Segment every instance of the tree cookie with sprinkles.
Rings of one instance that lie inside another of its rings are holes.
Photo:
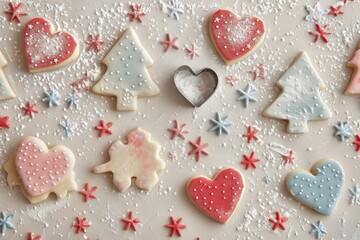
[[[107,70],[100,80],[92,89],[93,92],[100,95],[110,96],[114,96],[117,98],[116,111],[134,111],[137,107],[137,97],[151,97],[159,94],[160,90],[152,80],[147,69],[147,68],[153,64],[153,60],[142,45],[135,31],[131,27],[124,32],[124,33],[102,61],[107,66]]]
[[[51,22],[44,18],[34,18],[25,24],[24,33],[24,46],[25,56],[29,71],[32,73],[51,71],[58,69],[74,61],[79,55],[79,43],[76,37],[70,33],[63,31],[55,32],[55,28]]]
[[[210,36],[215,47],[220,56],[221,56],[227,65],[232,65],[244,59],[250,55],[260,46],[264,39],[266,30],[264,22],[260,18],[253,16],[248,16],[241,18],[229,10],[219,9],[210,17],[209,26]]]
[[[72,151],[68,148],[62,145],[57,145],[49,149],[45,143],[41,139],[30,136],[20,141],[16,151],[4,165],[4,168],[8,175],[7,177],[7,181],[10,186],[21,186],[24,196],[32,203],[37,203],[46,200],[50,193],[55,193],[58,199],[61,199],[65,197],[69,191],[73,191],[77,189],[77,185],[75,181],[75,173],[73,169],[75,164],[75,157]]]
[[[187,193],[191,201],[206,215],[212,219],[220,223],[226,223],[235,211],[241,198],[244,188],[244,181],[241,173],[233,168],[227,168],[218,173],[213,180],[203,176],[198,176],[189,180],[186,187]]]
[[[108,150],[110,157],[110,161],[104,164],[97,166],[93,169],[94,173],[98,173],[113,172],[113,181],[118,191],[123,192],[127,190],[130,186],[133,178],[136,178],[135,185],[141,189],[148,190],[154,186],[155,186],[158,181],[158,177],[157,173],[165,168],[165,162],[159,157],[160,145],[152,139],[150,133],[139,128],[137,128],[130,132],[127,137],[127,144],[125,144],[120,140],[113,143]]]
[[[286,185],[289,192],[296,200],[323,215],[330,215],[334,210],[340,198],[341,191],[344,184],[344,171],[341,165],[335,160],[328,159],[326,160],[320,160],[314,164],[310,172],[300,169],[294,170],[287,175],[286,180]]]

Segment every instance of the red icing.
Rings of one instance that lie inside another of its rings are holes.
[[[28,236],[28,240],[42,240],[42,236],[40,235],[36,237],[34,237],[34,233],[32,232],[30,232]]]
[[[309,34],[315,36],[314,43],[317,43],[319,39],[321,39],[326,43],[328,43],[328,40],[326,36],[332,34],[329,32],[327,32],[327,29],[328,25],[324,25],[323,27],[319,26],[321,25],[317,23],[315,25],[316,31],[313,31],[309,32]]]
[[[15,162],[16,168],[22,182],[25,192],[31,196],[38,196],[48,192],[64,180],[65,180],[69,173],[73,169],[74,161],[74,157],[70,151],[63,146],[57,146],[49,151],[45,143],[34,137],[29,137],[21,141],[15,155]]]
[[[136,231],[137,230],[136,225],[138,223],[142,221],[138,218],[133,218],[133,213],[131,210],[129,213],[129,217],[127,218],[122,218],[121,221],[125,223],[124,228],[125,231],[130,229],[130,228],[134,230],[132,231]]]
[[[24,34],[24,47],[26,60],[30,71],[40,71],[50,67],[61,67],[61,64],[65,64],[72,57],[78,54],[78,44],[76,38],[69,33],[60,31],[54,33],[52,24],[47,20],[43,18],[34,18],[25,25]]]
[[[213,14],[210,20],[210,33],[214,43],[219,53],[228,61],[232,61],[241,58],[246,57],[247,54],[261,43],[263,38],[265,34],[265,27],[264,22],[260,19],[254,16],[250,16],[239,18],[233,13],[231,11],[220,9]]]
[[[284,224],[283,223],[287,222],[288,218],[286,217],[281,217],[281,216],[280,212],[276,212],[276,217],[275,219],[271,219],[270,217],[269,221],[274,224],[273,225],[272,230],[274,231],[278,228],[282,228],[280,229],[284,230],[286,229]]]
[[[22,108],[24,111],[24,116],[30,116],[32,118],[35,113],[39,113],[38,112],[35,108],[36,104],[32,104],[29,102],[28,101],[27,105]]]
[[[91,198],[95,199],[97,197],[94,194],[94,193],[97,189],[97,187],[95,186],[90,188],[88,183],[85,184],[85,189],[78,192],[83,195],[84,195],[84,201],[87,202],[88,202],[89,198]]]
[[[328,14],[330,15],[334,15],[336,17],[339,15],[345,14],[344,13],[341,8],[342,7],[341,5],[336,7],[334,6],[330,6],[330,10]]]
[[[100,120],[100,125],[96,126],[95,129],[99,131],[99,137],[102,137],[105,133],[110,134],[112,134],[112,130],[110,128],[112,127],[113,123],[111,122],[104,124],[106,123],[102,120]]]
[[[188,227],[185,225],[181,224],[182,220],[182,218],[179,218],[176,222],[175,219],[171,216],[170,218],[171,224],[166,224],[165,227],[170,228],[171,228],[171,231],[169,236],[172,237],[176,234],[176,235],[180,237],[182,236],[181,231],[181,229],[185,229]]]
[[[291,149],[288,155],[282,155],[282,157],[285,163],[286,164],[284,165],[289,164],[291,163],[292,165],[295,159],[295,157],[293,157],[293,152]]]
[[[240,172],[232,168],[229,168],[222,171],[212,180],[205,177],[197,177],[190,180],[187,185],[187,192],[189,197],[196,206],[205,214],[216,221],[223,223],[227,222],[235,210],[242,195],[244,184],[243,178]]]
[[[76,219],[77,221],[78,222],[72,225],[76,228],[76,233],[78,234],[82,232],[84,233],[86,232],[86,228],[91,226],[90,225],[89,223],[88,223],[86,218],[82,218],[78,217]]]
[[[15,3],[11,2],[9,2],[9,5],[10,9],[5,12],[10,15],[11,15],[9,19],[10,23],[11,22],[16,19],[19,24],[21,21],[21,17],[28,15],[26,12],[20,10],[25,4],[21,2],[16,5]]]
[[[352,142],[356,147],[356,151],[359,152],[360,150],[360,135],[356,134],[356,136],[355,134],[356,140]]]
[[[247,138],[247,142],[250,143],[251,143],[252,140],[255,139],[253,140],[258,140],[258,136],[257,138],[256,133],[259,131],[256,129],[252,129],[252,127],[250,126],[248,126],[248,130],[246,131],[249,131],[245,134],[243,136]]]
[[[245,165],[245,169],[247,170],[251,167],[255,169],[256,169],[256,163],[260,161],[260,160],[254,157],[255,153],[253,150],[250,155],[251,156],[243,155],[244,160],[240,162],[242,163],[241,164]]]
[[[205,149],[210,145],[207,143],[202,143],[202,136],[198,137],[197,142],[189,141],[189,144],[192,145],[193,149],[187,154],[190,156],[195,154],[196,158],[196,161],[199,161],[202,155],[209,155],[207,151]]]
[[[172,133],[171,140],[175,139],[177,137],[184,139],[185,139],[185,134],[189,133],[189,131],[185,128],[187,124],[186,123],[182,124],[179,127],[179,124],[177,120],[175,120],[174,123],[175,126],[172,128],[168,128],[168,132],[169,131]]]

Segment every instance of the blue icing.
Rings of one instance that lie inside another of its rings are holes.
[[[340,196],[344,181],[344,172],[340,164],[334,160],[327,160],[316,163],[316,169],[313,170],[314,175],[304,171],[294,172],[290,173],[286,180],[287,187],[291,194],[298,200],[318,212],[325,215],[330,215],[336,206]]]

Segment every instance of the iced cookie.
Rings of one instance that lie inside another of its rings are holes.
[[[41,139],[34,137],[25,137],[19,144],[16,151],[5,164],[4,168],[8,175],[7,177],[7,181],[10,186],[21,186],[23,192],[27,199],[32,203],[37,203],[46,200],[50,193],[55,193],[58,199],[62,199],[67,195],[68,191],[72,191],[78,189],[75,180],[75,173],[73,169],[75,164],[75,157],[71,150],[62,145],[57,145],[49,149],[45,143]]]
[[[134,111],[137,107],[137,97],[149,97],[157,95],[161,92],[152,80],[148,72],[147,68],[153,64],[153,60],[142,45],[135,31],[131,27],[124,32],[124,33],[102,61],[107,66],[107,70],[100,80],[92,89],[94,93],[107,96],[115,96],[117,99],[117,111]]]
[[[3,70],[3,68],[7,66],[8,63],[5,57],[1,51],[0,52],[0,101],[5,100],[11,99],[16,97],[16,95],[8,82],[7,76],[5,74]]]
[[[321,160],[314,164],[310,172],[300,169],[294,170],[287,175],[286,180],[286,185],[289,192],[295,199],[323,215],[330,215],[335,208],[339,200],[341,191],[344,183],[344,170],[338,162],[334,160]]]
[[[243,191],[244,189],[244,181],[240,172],[233,168],[228,168],[221,171],[215,176],[214,181],[206,177],[202,176],[195,177],[189,180],[186,187],[187,193],[191,201],[207,216],[220,223],[226,223],[235,211],[237,207]]]
[[[346,96],[347,95],[360,94],[360,73],[359,69],[360,65],[360,43],[358,47],[358,48],[355,52],[353,57],[347,64],[347,66],[353,68],[353,73],[351,77],[351,79],[345,91]]]
[[[282,91],[281,95],[262,113],[265,117],[288,120],[287,131],[289,133],[303,133],[308,132],[307,120],[323,120],[331,118],[332,114],[328,107],[325,104],[321,97],[320,92],[325,86],[322,80],[312,65],[310,60],[306,53],[302,51],[295,59],[287,71],[279,79],[276,84]]]
[[[136,178],[135,185],[141,189],[148,190],[154,186],[158,181],[157,173],[165,168],[165,162],[159,158],[160,147],[158,143],[151,139],[150,133],[139,128],[130,131],[127,137],[127,144],[125,144],[121,141],[117,141],[112,144],[109,149],[110,161],[104,164],[95,167],[93,170],[96,173],[113,172],[113,181],[118,191],[123,192],[129,188],[131,184],[132,178]]]
[[[62,31],[55,32],[54,26],[47,20],[43,18],[34,18],[25,25],[24,32],[24,44],[25,56],[29,71],[33,73],[56,70],[68,64],[76,59],[79,54],[79,44],[77,38],[68,32]]]
[[[228,10],[220,9],[215,12],[210,18],[209,23],[210,36],[216,49],[227,65],[232,65],[244,59],[253,53],[261,44],[265,36],[265,27],[264,23],[260,18],[253,16],[248,16],[240,18],[235,14]]]

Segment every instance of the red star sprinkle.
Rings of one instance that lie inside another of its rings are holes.
[[[229,76],[227,77],[226,78],[226,83],[232,86],[234,86],[236,84],[237,80],[237,78],[233,76]]]
[[[360,150],[360,135],[357,134],[355,135],[356,139],[353,143],[352,141],[352,144],[356,145],[356,151],[359,152]],[[1,125],[1,121],[0,123]]]
[[[287,222],[288,218],[286,217],[281,218],[281,216],[280,212],[276,212],[276,218],[274,219],[270,218],[269,221],[274,224],[272,228],[273,232],[274,231],[279,227],[283,230],[285,230],[286,229],[283,223]]]
[[[289,163],[293,164],[293,162],[295,159],[295,157],[293,157],[293,152],[291,149],[288,155],[282,155],[282,157],[285,163],[285,165],[287,164],[291,164]]]
[[[327,29],[328,25],[324,25],[322,28],[317,22],[315,25],[316,28],[316,32],[309,32],[309,34],[315,36],[314,43],[315,43],[320,39],[321,39],[326,43],[328,43],[328,38],[327,40],[326,35],[330,35],[332,33],[328,32],[327,33]]]
[[[39,113],[38,112],[35,108],[36,104],[33,104],[33,105],[29,102],[28,101],[27,105],[22,108],[24,111],[24,116],[30,116],[32,118],[35,113]]]
[[[261,64],[254,70],[250,72],[253,73],[253,79],[254,81],[258,79],[258,78],[264,80],[265,80],[265,71],[264,66],[265,65]]]
[[[95,127],[95,129],[99,131],[99,137],[102,137],[105,133],[110,134],[112,134],[112,132],[110,128],[112,127],[113,123],[111,122],[105,124],[103,120],[100,120],[100,125]]]
[[[29,15],[27,13],[20,10],[25,4],[21,2],[20,3],[16,5],[15,3],[11,2],[9,3],[10,9],[5,12],[11,16],[9,20],[11,22],[16,19],[19,23],[20,23],[22,15],[23,16]]]
[[[196,154],[196,161],[199,161],[202,154],[207,155],[208,155],[208,152],[204,149],[210,145],[206,143],[203,144],[202,142],[202,138],[201,136],[197,138],[197,143],[193,142],[194,141],[189,141],[193,148],[188,154],[188,156],[190,156],[194,154]]]
[[[88,46],[88,51],[96,50],[94,51],[98,52],[100,51],[100,47],[105,44],[105,40],[104,42],[101,38],[100,40],[100,36],[99,34],[95,35],[90,34],[89,36],[89,40],[86,42]]]
[[[79,234],[81,232],[85,233],[86,232],[86,228],[91,226],[90,225],[89,223],[88,223],[86,218],[83,218],[77,217],[77,223],[73,224],[73,226],[77,228],[76,233]]]
[[[138,4],[134,4],[130,5],[130,7],[131,10],[127,15],[131,17],[130,21],[133,22],[136,20],[140,23],[142,23],[142,21],[141,17],[146,15],[142,10],[142,6]]]
[[[187,53],[188,51],[188,56],[192,57],[190,58],[193,59],[198,56],[200,56],[198,52],[198,49],[196,45],[194,44],[192,44],[192,47],[186,48]]]
[[[32,232],[30,232],[28,236],[28,240],[42,240],[42,236],[40,235],[36,237],[34,237],[34,233]]]
[[[244,160],[240,162],[242,163],[241,164],[245,165],[245,170],[247,170],[251,167],[255,169],[256,169],[256,164],[254,164],[260,161],[260,160],[256,158],[254,158],[254,156],[255,152],[253,150],[250,155],[250,156],[243,155]]]
[[[172,237],[176,234],[181,237],[182,236],[181,233],[181,229],[185,229],[188,227],[185,225],[181,224],[182,220],[182,218],[179,218],[176,222],[172,216],[170,218],[171,224],[166,224],[165,227],[170,228],[172,229],[170,235],[168,236]]]
[[[0,117],[0,130],[2,130],[4,128],[10,128],[10,124],[9,120],[10,120],[9,116],[4,116],[6,117]]]
[[[180,126],[179,125],[177,120],[174,120],[175,124],[175,127],[174,128],[170,128],[167,130],[174,134],[171,136],[171,140],[175,139],[175,137],[179,137],[183,139],[185,139],[184,133],[185,134],[189,133],[189,132],[186,128],[185,130],[186,124],[187,123],[185,123]]]
[[[89,188],[89,183],[86,183],[85,185],[85,189],[78,192],[83,195],[84,195],[84,201],[87,202],[88,202],[89,198],[91,198],[95,199],[97,197],[93,194],[97,189],[97,187],[95,186],[90,189]]]
[[[328,14],[330,15],[334,15],[336,17],[339,15],[345,14],[344,13],[341,9],[342,6],[336,6],[338,7],[330,6],[330,10]]]
[[[136,231],[136,224],[142,221],[138,218],[133,218],[133,212],[131,211],[129,212],[129,216],[128,218],[124,218],[120,220],[125,223],[124,228],[123,228],[125,231],[130,229],[130,228],[134,230],[132,231]]]
[[[177,46],[176,42],[178,39],[178,37],[176,37],[172,39],[171,38],[170,34],[168,32],[166,35],[166,40],[162,41],[159,42],[165,46],[164,51],[165,52],[166,52],[172,48],[176,49],[177,50],[179,49],[178,44]]]
[[[258,136],[257,138],[256,133],[259,131],[256,129],[252,129],[252,127],[250,126],[248,126],[248,132],[246,134],[242,135],[247,138],[247,142],[250,143],[252,139],[253,140],[254,138],[254,140],[258,140]]]

